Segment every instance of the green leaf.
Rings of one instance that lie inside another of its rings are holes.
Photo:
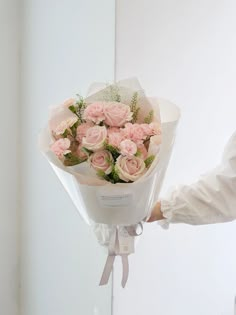
[[[76,107],[74,105],[70,105],[72,106],[69,106],[69,110],[73,113],[76,114],[77,112]]]
[[[110,179],[107,174],[103,171],[102,170],[98,170],[97,172],[97,176],[107,181],[110,181]]]
[[[77,128],[79,124],[79,120],[77,120],[77,122],[70,128],[72,133],[73,137],[76,137],[77,132]]]
[[[112,171],[111,173],[107,175],[104,171],[100,170],[97,172],[97,176],[98,176],[103,179],[112,183],[115,184],[119,182],[125,182],[123,181],[119,178],[119,177],[114,165],[113,166]]]
[[[121,154],[119,153],[117,148],[113,146],[108,144],[109,143],[105,143],[104,146],[106,150],[110,152],[115,160],[117,159],[117,157]]]
[[[68,138],[67,137],[70,133],[68,129],[67,128],[61,136],[64,138]]]
[[[115,166],[112,168],[112,170],[111,175],[114,181],[114,183],[120,182],[121,180],[119,177],[118,173]]]
[[[136,157],[140,157],[142,154],[142,153],[138,148],[137,151],[135,155]]]
[[[150,156],[145,160],[144,161],[144,162],[146,166],[146,168],[150,168],[149,167],[152,163],[155,158],[155,157],[156,156],[152,155]]]
[[[90,155],[94,152],[84,147],[82,147],[81,150],[85,153],[90,156]]]
[[[109,165],[113,165],[113,160],[109,159],[110,158],[105,158],[105,160]]]

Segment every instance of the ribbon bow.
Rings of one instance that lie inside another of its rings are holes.
[[[108,283],[113,267],[116,256],[121,256],[123,271],[122,279],[121,284],[124,289],[127,282],[129,273],[129,268],[128,255],[134,252],[134,237],[142,234],[143,230],[143,226],[141,222],[136,225],[124,227],[115,227],[112,232],[108,248],[108,256],[106,261],[101,279],[99,284],[100,286],[105,285]],[[136,232],[138,227],[142,228],[141,229],[140,233]]]

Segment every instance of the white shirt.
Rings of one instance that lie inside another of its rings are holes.
[[[171,192],[167,198],[161,200],[161,207],[164,217],[168,220],[163,220],[162,223],[163,227],[168,226],[168,223],[185,223],[195,225],[214,223],[231,221],[236,219],[236,131],[229,141],[224,151],[220,165],[201,177],[197,182],[191,185],[181,186],[177,187]]]

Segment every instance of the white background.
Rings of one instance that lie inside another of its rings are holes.
[[[0,19],[1,23],[0,32],[0,88],[1,94],[0,117],[0,127],[1,131],[0,140],[1,151],[0,158],[0,256],[0,314],[12,315],[16,315],[18,308],[19,276],[18,245],[19,240],[18,229],[18,216],[20,208],[19,206],[18,191],[19,139],[18,121],[19,97],[19,38],[18,34],[19,24],[19,17],[18,4],[17,0],[10,0],[6,1],[0,0]]]
[[[235,35],[236,25],[236,2],[228,0],[203,0],[195,1],[183,0],[179,1],[171,0],[118,0],[116,50],[116,69],[117,79],[137,75],[148,94],[169,99],[181,107],[182,116],[178,130],[178,135],[170,167],[167,175],[163,194],[170,185],[181,183],[190,183],[203,173],[218,163],[225,143],[236,128],[236,94],[235,90],[236,76],[236,39]],[[147,315],[177,315],[232,315],[234,298],[236,294],[236,252],[235,248],[236,230],[236,223],[196,227],[177,225],[165,231],[155,224],[145,226],[144,234],[137,245],[136,254],[131,257],[131,268],[129,281],[126,290],[120,290],[120,264],[116,264],[114,300],[115,315]]]
[[[50,105],[55,105],[78,93],[85,95],[90,83],[97,80],[108,81],[113,80],[114,58],[114,2],[109,0],[101,0],[97,2],[93,0],[84,1],[72,0],[25,0],[22,10],[22,65],[21,88],[22,92],[21,121],[21,147],[22,157],[21,180],[22,211],[21,224],[22,229],[21,242],[21,315],[110,315],[111,307],[111,286],[100,288],[98,285],[106,256],[97,243],[92,231],[82,220],[62,186],[46,160],[40,153],[37,147],[37,139],[40,129],[45,125],[48,118],[48,109]],[[5,313],[1,315],[13,315],[10,313]]]
[[[107,81],[113,79],[114,33],[114,3],[110,1],[66,1],[26,0],[20,11],[16,0],[0,0],[1,36],[0,80],[1,86],[1,133],[0,142],[2,150],[0,165],[1,180],[0,243],[0,314],[17,315],[18,308],[19,268],[18,254],[19,250],[18,223],[20,205],[17,191],[20,171],[21,178],[20,185],[22,211],[20,220],[22,228],[21,241],[21,309],[23,315],[89,315],[110,314],[111,302],[111,288],[98,288],[97,284],[105,258],[88,227],[82,223],[71,202],[54,174],[37,149],[37,135],[46,120],[49,105],[59,102],[77,92],[84,94],[90,82],[97,80]],[[189,183],[218,162],[225,143],[235,129],[236,99],[235,87],[236,67],[235,59],[236,51],[236,6],[235,1],[223,0],[178,1],[170,0],[118,0],[116,51],[116,65],[117,79],[137,75],[148,94],[168,98],[180,106],[182,113],[175,149],[165,183],[164,191],[171,185],[179,183]],[[130,278],[126,289],[121,291],[119,267],[115,275],[114,315],[146,314],[177,315],[229,315],[233,314],[233,298],[236,292],[235,222],[221,225],[198,227],[178,225],[165,232],[154,224],[145,227],[145,231],[137,246],[136,254],[132,256]],[[19,40],[21,44],[21,74],[20,82]],[[18,124],[19,111],[22,131],[19,138]],[[22,29],[19,28],[19,17],[22,13]],[[20,108],[19,82],[22,91]]]

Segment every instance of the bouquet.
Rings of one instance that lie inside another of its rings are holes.
[[[145,174],[157,156],[157,152],[151,151],[153,141],[158,146],[161,142],[161,129],[159,118],[156,114],[153,109],[150,109],[146,117],[144,117],[147,106],[150,107],[148,99],[145,104],[139,104],[140,95],[137,91],[133,92],[131,99],[122,101],[122,95],[117,88],[110,86],[110,92],[107,96],[108,100],[92,101],[85,101],[79,94],[76,99],[70,99],[64,102],[61,106],[57,107],[53,110],[49,125],[52,138],[51,150],[65,166],[72,166],[87,162],[90,167],[96,172],[97,177],[114,184],[119,183],[130,183],[136,181]]]
[[[173,137],[178,117],[175,106],[167,102],[164,107],[173,114],[171,124],[164,125],[161,121],[159,105],[166,102],[158,102],[154,99],[147,98],[138,81],[134,78],[98,88],[93,84],[89,94],[85,99],[79,95],[66,101],[62,104],[52,108],[48,125],[40,134],[40,149],[45,155],[69,194],[78,210],[87,223],[92,225],[99,242],[108,247],[108,256],[100,284],[107,284],[116,255],[122,256],[123,270],[122,286],[125,286],[128,276],[128,255],[134,252],[134,238],[139,234],[138,227],[140,226],[142,232],[142,222],[149,214],[153,204],[158,196],[173,144]]]

